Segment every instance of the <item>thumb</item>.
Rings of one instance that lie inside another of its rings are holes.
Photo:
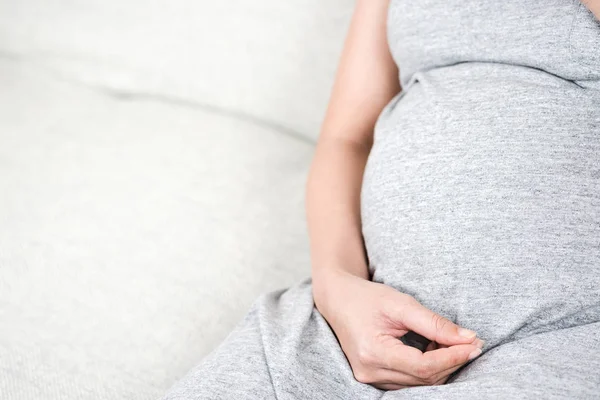
[[[400,307],[398,319],[405,327],[427,338],[440,344],[451,345],[472,343],[475,339],[477,335],[474,331],[460,327],[448,319],[432,311],[425,307],[412,297],[408,296],[406,302]]]

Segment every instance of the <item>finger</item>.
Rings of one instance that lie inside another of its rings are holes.
[[[450,375],[459,369],[464,367],[465,365],[466,364],[461,364],[440,372],[437,374],[433,375],[429,380],[434,382],[434,384],[441,381],[445,382],[448,379]]]
[[[445,383],[451,374],[465,365],[458,365],[434,375],[429,378],[419,378],[392,370],[382,370],[376,374],[378,380],[378,384],[385,384],[389,383],[397,385],[403,385],[407,387],[430,385],[439,385]]]
[[[483,348],[485,341],[484,341],[479,338],[477,338],[470,344],[472,344],[480,348]],[[452,346],[441,344],[435,344],[437,345],[436,348],[447,348]]]
[[[448,378],[448,376],[441,378],[432,384],[432,386],[436,386],[445,384],[447,382]]]
[[[481,353],[481,348],[475,345],[470,344],[468,345],[457,345],[446,348],[442,348],[425,353],[423,353],[420,361],[426,365],[432,366],[432,369],[439,371],[439,372],[450,369],[456,366],[460,366],[479,356]]]
[[[461,364],[452,367],[446,370],[440,372],[432,377],[433,381],[437,381],[441,379],[446,379],[453,373],[459,369],[465,366],[465,364]],[[475,345],[480,349],[483,347],[484,343],[481,339],[477,339]],[[471,361],[480,356],[478,355],[473,358],[474,359],[468,360]]]
[[[408,374],[388,369],[381,368],[374,372],[374,380],[376,384],[391,384],[399,386],[409,387],[416,386],[420,386],[425,383],[421,380]]]
[[[402,305],[394,308],[391,313],[392,318],[401,322],[409,329],[431,340],[442,344],[446,344],[450,345],[471,343],[477,337],[475,332],[458,326],[448,319],[440,315],[435,313],[422,305],[414,298],[408,296],[408,300]]]
[[[404,373],[425,381],[429,381],[438,374],[454,367],[463,365],[471,359],[479,355],[480,349],[474,345],[457,345],[446,348],[442,348],[422,353],[419,350],[400,344],[388,349],[381,355],[381,361],[385,368]]]
[[[384,383],[380,384],[374,384],[373,386],[377,387],[376,388],[388,391],[392,390],[396,390],[405,389],[409,387],[395,384],[387,383]]]

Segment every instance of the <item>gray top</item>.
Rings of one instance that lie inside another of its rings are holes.
[[[363,232],[374,278],[419,298],[427,306],[500,341],[536,332],[600,320],[600,25],[586,7],[570,0],[436,1],[412,2],[392,0],[389,17],[389,43],[400,70],[404,90],[387,105],[376,124],[375,141],[365,172],[362,197]]]
[[[395,60],[400,67],[402,84],[406,85],[417,71],[424,71],[466,62],[483,62],[513,65],[538,69],[585,86],[591,79],[596,88],[600,88],[600,25],[591,12],[577,0],[506,0],[500,1],[424,0],[417,4],[407,1],[391,0],[388,22],[388,37],[391,51]]]

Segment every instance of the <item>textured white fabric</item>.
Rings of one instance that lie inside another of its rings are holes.
[[[353,2],[345,0],[274,1],[142,0],[0,0],[0,399],[147,399],[157,397],[224,337],[260,292],[292,284],[308,274],[308,254],[303,214],[303,187],[312,147],[294,136],[316,138]]]
[[[289,285],[308,275],[308,252],[303,213],[303,187],[312,149],[310,144],[252,123],[190,107],[151,100],[119,98],[95,89],[59,80],[55,75],[29,62],[1,60],[0,69],[0,396],[2,400],[51,399],[149,399],[158,397],[225,336],[260,292]]]
[[[106,86],[126,92],[141,92],[184,99],[255,116],[312,138],[316,137],[328,97],[345,32],[354,2],[349,0],[270,0],[252,1],[242,0],[222,1],[200,0],[0,0],[0,50],[24,57],[91,84]]]

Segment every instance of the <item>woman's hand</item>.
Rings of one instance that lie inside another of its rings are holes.
[[[482,342],[474,332],[459,327],[447,319],[427,309],[410,296],[399,292],[389,286],[373,282],[346,272],[329,270],[326,277],[321,276],[317,282],[313,281],[313,290],[317,308],[329,323],[336,335],[353,371],[355,378],[360,382],[370,384],[381,389],[392,390],[413,386],[444,384],[450,374],[481,353]],[[409,331],[413,331],[432,341],[424,354],[414,347],[405,345],[398,339]]]

